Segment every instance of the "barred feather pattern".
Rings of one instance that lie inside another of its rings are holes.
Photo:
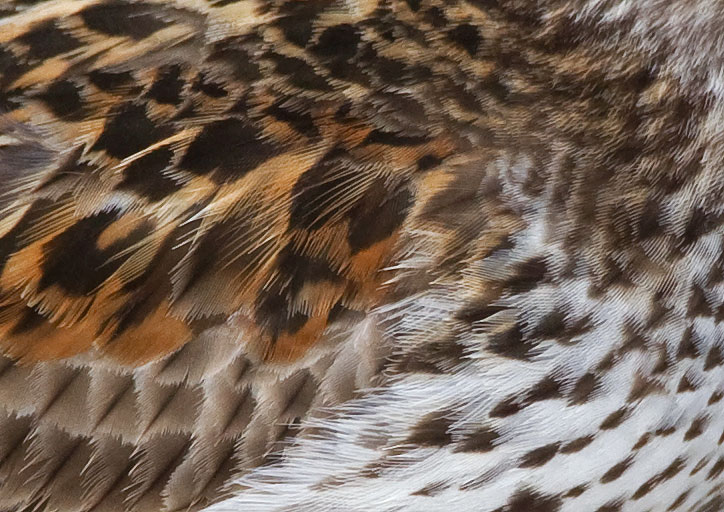
[[[537,0],[6,0],[0,7],[0,511],[395,511],[574,512],[720,511],[724,505],[724,328],[723,81],[724,5],[714,0]]]

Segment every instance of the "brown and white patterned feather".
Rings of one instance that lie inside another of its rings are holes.
[[[719,1],[537,0],[4,0],[0,10],[0,510],[94,511],[267,510],[471,510],[515,512],[714,510],[721,508],[724,416],[719,411],[724,389],[722,139],[723,6]]]

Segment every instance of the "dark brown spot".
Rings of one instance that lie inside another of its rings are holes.
[[[561,390],[562,384],[553,377],[549,376],[543,379],[529,390],[527,393],[524,401],[526,405],[534,402],[555,399],[561,397],[562,392]]]
[[[181,188],[180,184],[162,172],[170,165],[173,153],[169,148],[164,146],[157,149],[133,161],[123,172],[123,179],[116,188],[120,190],[126,189],[131,190],[152,201],[158,201],[170,195]]]
[[[380,144],[397,147],[421,145],[429,141],[429,138],[425,136],[415,135],[405,135],[399,132],[385,131],[378,129],[374,129],[366,137],[363,143],[367,145]]]
[[[353,254],[357,253],[370,247],[376,243],[385,240],[398,230],[406,218],[413,201],[412,193],[405,187],[401,188],[395,192],[388,190],[382,182],[375,182],[365,193],[363,199],[348,212],[349,224],[348,241]]]
[[[669,368],[670,364],[669,360],[669,356],[665,348],[661,348],[661,349],[657,351],[656,360],[656,364],[652,370],[653,374],[657,374],[658,375],[663,373]]]
[[[464,347],[453,339],[432,341],[423,345],[418,346],[400,356],[400,361],[395,366],[395,371],[412,373],[416,372],[436,374],[440,374],[448,372],[459,365],[464,363],[465,359]]]
[[[595,512],[620,512],[622,509],[622,501],[615,501],[606,504],[598,508]]]
[[[685,374],[680,380],[679,385],[677,389],[677,393],[691,392],[696,390],[698,388],[693,381]]]
[[[420,9],[421,1],[422,0],[406,0],[406,2],[412,11],[416,12]]]
[[[417,162],[417,168],[421,171],[425,171],[436,167],[442,163],[442,159],[434,155],[428,154],[419,159]]]
[[[348,24],[340,24],[326,29],[320,36],[318,41],[313,50],[318,55],[323,58],[345,61],[351,59],[356,53],[360,38],[356,28]]]
[[[691,327],[687,327],[682,336],[677,354],[678,359],[693,358],[699,357],[699,353],[697,347],[697,339]]]
[[[614,365],[616,361],[616,357],[613,351],[609,353],[600,361],[596,367],[596,370],[600,372],[606,372],[611,369]]]
[[[522,459],[520,466],[521,468],[534,467],[538,467],[544,465],[554,457],[560,448],[560,443],[553,443],[533,450],[525,455]]]
[[[607,430],[615,428],[619,426],[628,416],[630,410],[623,408],[611,414],[603,421],[599,427],[602,430]]]
[[[157,127],[147,116],[144,106],[131,103],[126,103],[116,112],[108,117],[103,132],[91,149],[96,150],[105,150],[110,156],[121,159],[138,152],[146,148],[161,139],[169,131]]]
[[[506,308],[502,306],[491,305],[487,297],[479,302],[475,301],[467,305],[456,314],[456,318],[464,322],[471,324],[482,321],[502,311],[506,310]]]
[[[713,392],[709,399],[708,404],[709,406],[717,403],[721,401],[724,396],[724,394],[720,391],[717,391]]]
[[[217,8],[222,7],[241,1],[242,0],[207,0],[210,4],[213,7]]]
[[[690,477],[696,474],[704,468],[708,464],[710,460],[710,456],[705,456],[697,462],[697,463],[690,473]]]
[[[656,436],[663,437],[668,437],[668,436],[673,434],[676,430],[677,429],[673,426],[669,426],[671,427],[657,429],[654,433]]]
[[[216,43],[213,53],[209,56],[208,61],[212,63],[222,63],[230,67],[232,77],[247,83],[252,82],[261,76],[261,72],[255,60],[245,51],[239,47],[239,41],[233,37]]]
[[[488,349],[495,354],[514,359],[527,360],[533,355],[533,351],[536,345],[533,341],[524,340],[522,333],[518,325],[516,324],[504,328],[493,334],[488,337]]]
[[[598,378],[594,374],[589,372],[582,376],[576,383],[571,393],[569,400],[572,405],[578,405],[586,403],[597,388],[598,384]]]
[[[534,335],[546,338],[557,337],[566,329],[565,316],[561,311],[556,311],[551,312],[546,315],[539,321],[534,330]]]
[[[661,227],[659,221],[660,210],[659,201],[651,199],[648,199],[645,205],[639,220],[638,229],[638,235],[641,240],[643,240],[661,233]]]
[[[335,194],[343,195],[344,191],[355,186],[356,181],[344,173],[338,171],[350,161],[346,152],[341,149],[332,149],[314,165],[301,175],[292,189],[292,202],[289,223],[291,229],[315,230],[320,228],[332,219],[334,214],[334,209],[325,206]]]
[[[124,86],[128,86],[134,83],[134,79],[132,74],[130,71],[118,72],[114,72],[99,70],[93,70],[88,75],[90,82],[95,86],[101,90],[106,91],[117,89]]]
[[[180,78],[181,68],[177,65],[173,65],[161,69],[158,77],[149,90],[147,96],[159,103],[164,104],[178,105],[181,100],[181,93],[184,83]]]
[[[711,348],[706,358],[704,366],[704,371],[709,371],[715,367],[720,366],[724,363],[724,357],[719,346],[715,345],[711,347]]]
[[[481,42],[481,37],[476,27],[468,24],[461,24],[447,33],[450,40],[459,45],[470,55],[473,56],[477,51]]]
[[[275,69],[279,74],[287,76],[291,84],[306,90],[329,91],[333,89],[325,78],[317,73],[314,68],[301,59],[273,54],[272,57],[275,63]]]
[[[448,22],[448,21],[443,12],[439,7],[433,6],[425,11],[424,19],[434,27],[437,28],[441,28],[445,26]]]
[[[562,496],[565,498],[566,497],[575,498],[583,494],[588,488],[588,486],[584,484],[582,484],[572,488]]]
[[[650,433],[646,433],[641,436],[637,442],[633,445],[632,450],[638,450],[646,445],[647,445],[651,438],[651,434]]]
[[[312,116],[308,112],[286,106],[282,101],[278,101],[266,109],[265,113],[273,117],[278,120],[289,124],[299,133],[308,137],[315,137],[319,136],[319,131],[314,123]]]
[[[719,215],[713,213],[707,212],[700,208],[694,208],[686,226],[682,239],[682,243],[684,246],[689,245],[714,229],[721,223],[721,219]]]
[[[181,167],[194,173],[202,175],[211,173],[216,182],[224,182],[242,177],[276,154],[276,149],[273,144],[262,137],[259,131],[246,122],[233,118],[228,118],[208,124],[197,137],[190,144],[180,163]]]
[[[487,93],[488,93],[496,100],[502,103],[509,102],[511,91],[509,87],[506,83],[504,77],[497,72],[493,72],[488,75],[481,83]]]
[[[624,472],[629,468],[633,461],[633,457],[627,457],[627,458],[618,463],[613,466],[601,477],[600,482],[604,484],[614,481],[621,477]]]
[[[116,212],[102,212],[79,220],[70,227],[45,244],[42,264],[43,274],[39,286],[41,290],[57,284],[66,292],[75,295],[85,295],[91,292],[112,275],[129,256],[118,257],[122,250],[126,249],[150,233],[149,225],[142,225],[123,239],[100,251],[96,245],[96,241],[100,235],[116,218]]]
[[[686,500],[691,493],[692,489],[688,489],[679,495],[673,503],[667,508],[667,512],[673,511],[679,508]]]
[[[57,117],[73,120],[80,118],[83,114],[84,103],[81,96],[82,87],[68,80],[63,80],[52,83],[39,97]]]
[[[113,36],[127,36],[137,40],[143,39],[168,26],[171,22],[153,15],[153,6],[143,3],[129,3],[116,0],[107,3],[92,5],[81,11],[80,15],[87,27],[98,32]]]
[[[712,310],[701,287],[697,286],[694,286],[687,305],[687,317],[699,317],[697,316],[707,317],[714,316]]]
[[[23,310],[15,324],[9,333],[11,336],[18,335],[30,332],[49,321],[47,318],[39,313],[33,308],[25,306]]]
[[[228,96],[228,92],[222,83],[216,82],[211,79],[204,73],[198,73],[191,90],[198,91],[211,98],[222,98]],[[238,103],[228,111],[232,112],[245,112],[248,108],[242,108]]]
[[[3,70],[0,74],[0,87],[3,91],[0,95],[0,108],[6,110],[10,110],[16,103],[7,96],[4,90],[25,72],[26,67],[15,54],[15,53],[8,48],[4,47],[0,47],[0,70]]]
[[[450,444],[452,440],[450,429],[452,422],[444,412],[434,412],[428,414],[418,422],[405,442],[415,445],[430,447],[440,447]]]
[[[590,435],[578,438],[562,446],[559,453],[566,454],[575,453],[582,450],[593,442],[594,437]]]
[[[464,437],[456,447],[454,451],[457,452],[472,452],[483,453],[488,452],[494,449],[496,440],[499,440],[499,434],[491,428],[482,428]]]
[[[558,496],[545,495],[534,489],[525,488],[515,492],[508,501],[506,512],[557,512],[560,508],[561,504],[561,500]]]
[[[712,467],[707,475],[707,480],[712,480],[718,477],[724,470],[724,457],[720,457]]]
[[[511,396],[498,403],[490,412],[490,417],[496,418],[500,418],[510,416],[520,411],[524,407],[518,402],[517,397]]]
[[[706,428],[708,420],[709,419],[703,416],[697,418],[693,420],[689,428],[684,436],[684,441],[689,441],[701,435]]]
[[[19,37],[19,41],[28,46],[27,57],[32,60],[44,60],[76,49],[81,46],[81,42],[72,36],[67,32],[57,27],[53,21],[49,21],[39,25],[28,32]]]
[[[633,500],[638,500],[653,490],[657,486],[663,482],[672,478],[678,474],[685,466],[685,460],[679,457],[672,462],[668,467],[661,472],[655,475],[639,487],[632,497]]]
[[[514,272],[514,277],[507,281],[505,285],[507,289],[513,293],[519,294],[527,292],[537,287],[544,279],[547,273],[547,265],[543,257],[529,260],[517,266]]]
[[[645,338],[641,335],[636,333],[633,329],[627,327],[624,337],[623,342],[620,349],[621,353],[625,353],[633,351],[645,351],[647,347],[647,342]]]
[[[634,402],[640,400],[645,397],[652,394],[659,393],[664,394],[666,391],[663,385],[653,379],[649,379],[647,376],[638,375],[634,380],[630,393],[627,399],[628,402]]]
[[[445,482],[436,482],[427,485],[415,492],[411,493],[412,496],[429,496],[427,497],[435,496],[441,493],[450,486]]]
[[[302,2],[295,0],[285,2],[280,9],[281,18],[275,24],[280,27],[287,40],[300,47],[305,47],[312,35],[313,24],[316,16],[329,2],[326,0],[309,0]]]

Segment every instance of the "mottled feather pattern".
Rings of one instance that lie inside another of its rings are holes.
[[[724,280],[723,123],[724,6],[719,1],[453,0],[7,0],[0,4],[0,511],[390,511],[576,512],[717,511],[723,509],[724,443]]]

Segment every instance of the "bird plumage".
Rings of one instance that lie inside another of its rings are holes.
[[[722,289],[722,30],[724,6],[713,0],[690,2],[460,0],[279,0],[16,0],[0,8],[0,510],[97,511],[248,510],[444,510],[514,512],[719,510],[724,456]]]

